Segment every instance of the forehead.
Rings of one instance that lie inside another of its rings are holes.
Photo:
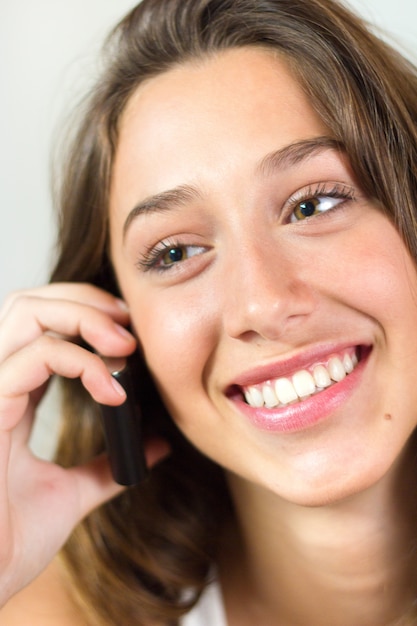
[[[328,133],[286,60],[271,50],[253,47],[226,50],[213,56],[180,65],[141,84],[131,98],[121,119],[118,150],[115,158],[112,197],[122,191],[125,197],[134,180],[137,194],[140,185],[144,197],[181,184],[193,184],[215,171],[215,164],[222,162],[224,167],[233,167],[239,159],[239,168],[249,167],[253,159],[259,160],[269,152],[292,142]]]
[[[132,124],[138,124],[138,117],[141,116],[142,126],[150,128],[154,133],[158,128],[160,122],[167,118],[173,121],[180,115],[188,116],[190,123],[200,114],[215,115],[229,113],[232,119],[236,119],[236,112],[252,113],[269,104],[273,110],[282,113],[305,113],[305,108],[312,108],[307,97],[297,79],[294,71],[285,57],[274,49],[255,47],[233,48],[177,65],[165,72],[145,81],[139,86],[130,99],[122,116],[120,127],[120,141],[125,141]]]

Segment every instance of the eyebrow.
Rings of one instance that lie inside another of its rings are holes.
[[[182,185],[177,187],[148,197],[134,207],[129,213],[123,227],[123,236],[124,238],[131,223],[137,216],[151,213],[166,212],[175,207],[180,207],[185,205],[202,197],[200,192],[197,188],[190,185]]]
[[[300,163],[322,152],[329,150],[344,152],[343,144],[332,137],[321,136],[295,142],[270,153],[261,159],[256,169],[261,175],[266,175],[278,169],[284,170]],[[131,224],[138,216],[153,213],[163,213],[188,204],[196,200],[201,200],[202,195],[198,188],[191,185],[181,185],[172,189],[149,196],[135,206],[129,213],[123,227],[123,237],[124,239]]]
[[[268,174],[278,169],[284,169],[292,167],[315,156],[320,153],[330,150],[337,151],[344,153],[345,151],[343,144],[334,138],[326,136],[321,136],[303,140],[290,144],[270,153],[263,158],[256,169],[262,174]]]

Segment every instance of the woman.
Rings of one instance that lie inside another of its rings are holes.
[[[416,518],[414,430],[417,422],[414,374],[417,355],[416,196],[416,156],[417,80],[414,68],[374,36],[342,6],[329,0],[144,0],[116,29],[109,44],[108,67],[90,101],[66,165],[61,197],[60,252],[50,286],[10,297],[2,311],[0,387],[2,483],[1,624],[33,624],[167,624],[365,626],[415,623]],[[135,383],[144,387],[143,412],[147,419],[146,456],[152,469],[146,481],[122,493],[110,478],[96,402],[117,406],[126,398],[99,356],[126,357],[138,349],[156,386],[152,389],[144,371]],[[64,377],[65,416],[56,465],[35,461],[25,447],[35,408],[52,373]],[[83,518],[59,558],[48,565],[76,524]]]

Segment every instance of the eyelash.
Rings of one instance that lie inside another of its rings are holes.
[[[183,259],[178,260],[170,265],[159,265],[165,254],[172,250],[172,251],[177,250],[182,251],[188,248],[196,250],[200,249],[205,251],[207,247],[190,244],[185,244],[178,240],[171,238],[159,242],[156,246],[151,247],[144,253],[143,257],[138,260],[137,265],[144,271],[152,270],[162,272],[167,271],[178,265]]]
[[[332,188],[328,188],[329,183],[321,183],[315,186],[311,186],[297,193],[290,197],[286,204],[287,206],[286,214],[290,223],[295,223],[305,221],[313,217],[322,217],[340,206],[344,201],[355,200],[355,194],[353,188],[340,183],[334,183]],[[303,203],[310,201],[325,198],[331,198],[341,200],[336,206],[328,208],[321,213],[310,215],[304,215],[304,219],[291,219],[297,207]]]
[[[331,212],[345,201],[354,200],[355,196],[353,188],[339,183],[334,183],[332,188],[328,188],[329,183],[321,183],[315,186],[311,186],[296,193],[287,200],[285,212],[287,223],[295,223],[323,216],[327,213]],[[183,242],[173,238],[168,238],[149,248],[138,261],[136,265],[144,271],[152,271],[164,272],[172,269],[180,264],[184,260],[181,259],[169,265],[164,266],[161,262],[165,254],[172,250],[183,251],[188,248],[196,250],[200,249],[205,251],[207,247],[183,243]],[[303,220],[291,220],[294,212],[298,206],[309,201],[326,198],[340,199],[343,202],[320,213],[308,216],[304,216]]]

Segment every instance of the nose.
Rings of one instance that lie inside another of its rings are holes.
[[[300,259],[279,249],[277,242],[272,246],[267,246],[254,242],[249,246],[245,246],[244,255],[240,254],[238,259],[231,260],[224,272],[226,276],[224,294],[225,298],[223,324],[224,330],[230,337],[248,340],[252,338],[268,340],[279,340],[288,339],[288,333],[293,332],[300,324],[305,323],[307,319],[316,308],[316,297],[313,287],[308,281]]]

